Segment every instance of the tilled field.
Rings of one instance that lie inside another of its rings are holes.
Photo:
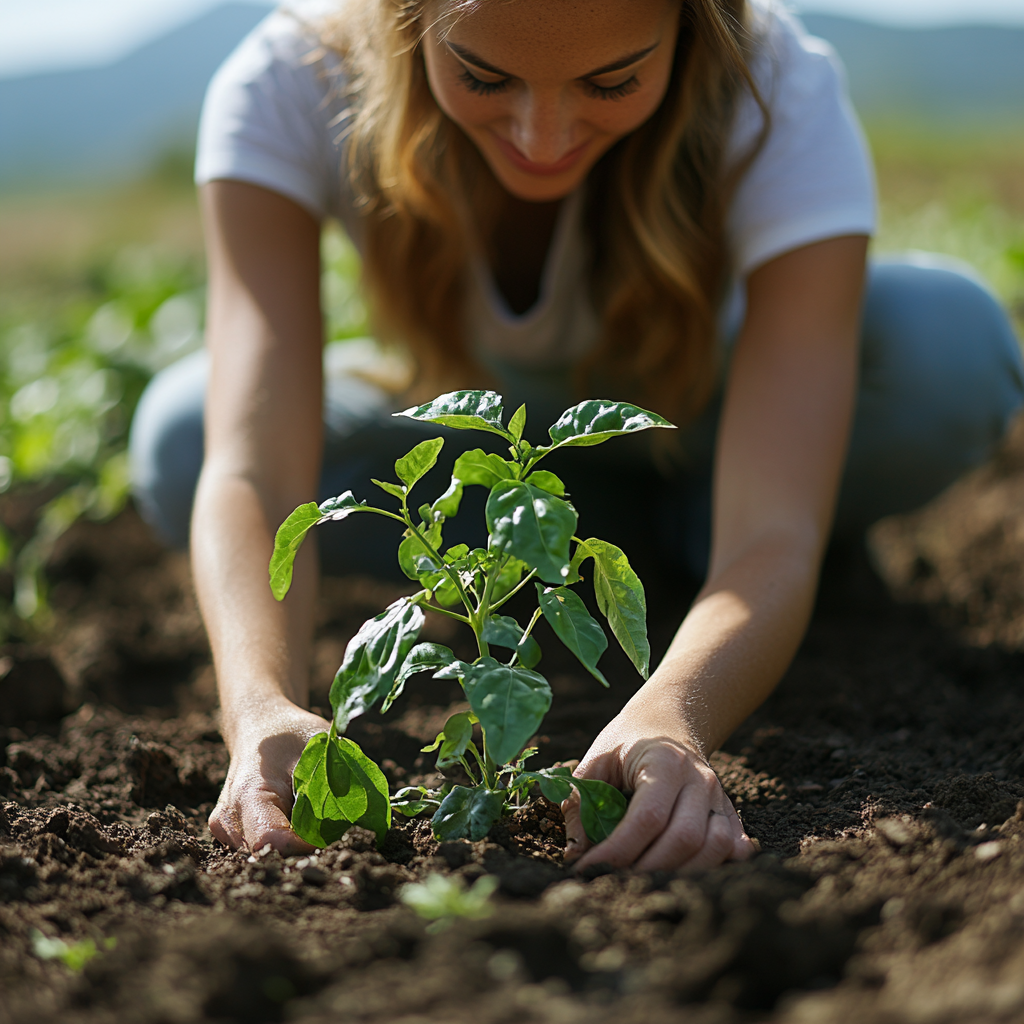
[[[204,825],[225,773],[208,654],[183,557],[161,553],[130,510],[109,525],[79,524],[63,538],[48,567],[54,618],[48,642],[0,648],[0,1022],[181,1024],[195,1021],[424,1022],[811,1022],[935,1024],[1024,1020],[1024,451],[1024,432],[997,459],[922,513],[876,527],[871,544],[884,585],[857,551],[832,552],[809,638],[776,695],[715,756],[716,767],[762,852],[754,861],[700,874],[574,876],[560,864],[564,834],[558,809],[538,799],[481,843],[434,843],[425,820],[411,820],[394,829],[381,853],[361,829],[314,857],[232,854],[213,843]],[[552,642],[543,666],[556,692],[537,764],[578,757],[637,683],[626,662],[606,655],[609,693],[557,656]],[[428,777],[430,756],[420,754],[460,697],[456,684],[414,682],[388,715],[357,719],[350,732],[399,784]],[[318,627],[314,702],[322,703],[348,636],[399,591],[387,583],[325,580]],[[492,916],[431,931],[396,898],[402,884],[436,872],[500,879]],[[647,582],[655,647],[663,649],[690,598],[639,567]],[[95,943],[98,953],[79,971],[37,955],[40,936]],[[4,496],[0,515],[9,531],[26,532],[38,501],[24,494]],[[457,643],[446,620],[428,622],[429,639]]]

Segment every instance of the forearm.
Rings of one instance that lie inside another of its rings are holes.
[[[813,606],[819,558],[819,547],[784,536],[767,537],[754,544],[705,585],[678,631],[663,661],[628,706],[653,722],[660,719],[673,738],[679,739],[705,756],[720,745],[748,715],[766,699],[787,668],[803,636]]]
[[[271,595],[267,571],[277,525],[286,512],[271,507],[273,502],[261,495],[252,481],[211,467],[204,469],[196,495],[192,535],[193,572],[200,605],[211,643],[222,711],[222,728],[230,750],[241,723],[264,714],[283,699],[304,707],[308,701],[309,657],[317,582],[316,543],[306,543],[297,560],[293,586],[286,600],[279,603]]]

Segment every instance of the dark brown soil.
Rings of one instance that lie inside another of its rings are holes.
[[[1024,1021],[1024,435],[1021,431],[997,459],[920,513],[880,524],[872,534],[873,563],[853,548],[831,552],[814,622],[793,667],[774,696],[715,757],[715,765],[762,852],[754,861],[699,874],[574,876],[560,864],[564,832],[558,810],[538,799],[480,843],[435,844],[423,819],[399,823],[381,853],[360,829],[314,857],[230,853],[213,843],[205,826],[228,762],[217,730],[213,678],[183,556],[162,554],[130,510],[108,525],[79,523],[59,543],[48,567],[53,620],[47,635],[0,651],[0,1022],[184,1024],[197,1021],[401,1022],[546,1022],[570,1024],[775,1021],[781,1024],[939,1024]],[[537,763],[576,758],[638,682],[624,662],[608,654],[606,693],[540,637],[555,694]],[[398,784],[429,779],[430,761],[419,752],[460,698],[452,683],[419,683],[386,715],[358,719],[351,733]],[[398,591],[385,583],[326,580],[318,627],[313,700],[320,705],[349,635]],[[493,915],[432,931],[396,898],[400,886],[433,872],[500,879]],[[663,649],[690,596],[652,575],[648,587],[654,642]],[[35,932],[73,944],[91,938],[100,951],[79,973],[33,953]],[[0,517],[14,533],[31,529],[32,495],[5,496]],[[458,643],[446,619],[427,623],[431,639]]]

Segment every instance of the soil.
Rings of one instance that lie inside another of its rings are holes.
[[[226,851],[205,828],[228,762],[217,726],[213,674],[184,556],[162,552],[130,508],[109,524],[78,523],[62,538],[47,565],[53,621],[45,635],[0,650],[0,1022],[187,1024],[191,1022],[547,1022],[567,1024],[778,1022],[782,1024],[937,1024],[1024,1021],[1024,519],[1024,427],[996,458],[921,512],[877,525],[868,547],[831,550],[808,638],[777,691],[713,759],[760,852],[754,860],[696,874],[572,873],[561,863],[564,834],[559,810],[539,797],[479,843],[435,843],[425,819],[400,820],[380,852],[361,829],[308,858]],[[606,692],[540,636],[555,695],[536,763],[577,758],[639,682],[610,650],[603,665],[614,685]],[[460,699],[455,684],[415,682],[388,715],[359,718],[350,733],[398,784],[429,780],[431,764],[420,751]],[[314,703],[321,706],[349,635],[400,591],[391,584],[365,579],[329,579],[323,587],[316,641]],[[430,928],[398,900],[401,885],[434,873],[499,878],[491,916]],[[657,577],[655,559],[641,552],[655,649],[663,649],[694,591]],[[38,955],[40,935],[73,944],[91,940],[98,952],[77,970]],[[40,495],[4,495],[0,518],[15,535],[30,532]],[[457,644],[449,620],[430,620],[427,638]]]

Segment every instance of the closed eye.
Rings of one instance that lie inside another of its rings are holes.
[[[591,81],[585,80],[581,83],[588,94],[594,98],[609,100],[618,100],[635,92],[640,86],[638,78],[634,75],[624,81],[614,86],[607,87],[601,86]]]
[[[510,82],[508,78],[493,82],[484,81],[474,75],[464,66],[459,75],[460,82],[470,91],[479,95],[490,96],[504,91]]]

